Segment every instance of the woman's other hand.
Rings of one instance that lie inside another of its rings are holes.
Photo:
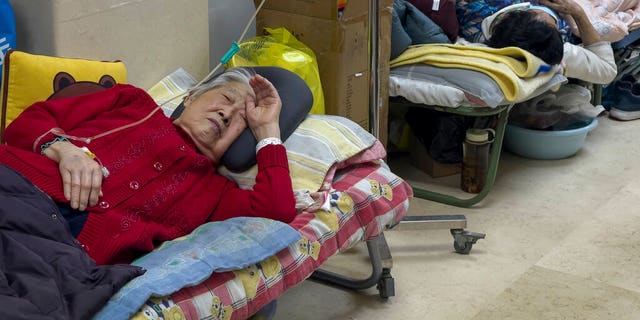
[[[86,154],[83,150],[71,143],[61,141],[53,144],[44,150],[44,155],[57,162],[62,178],[64,194],[65,198],[70,201],[70,206],[74,209],[84,211],[87,207],[96,205],[101,194],[102,172],[100,165],[93,159]]]
[[[582,6],[573,0],[540,0],[539,3],[546,6],[563,15],[568,16],[573,19],[578,29],[580,37],[584,46],[593,44],[602,41],[602,37],[596,30]]]
[[[539,3],[552,9],[558,13],[563,15],[567,15],[572,16],[584,14],[584,12],[581,6],[573,0],[540,0]]]
[[[255,93],[255,99],[248,94],[246,104],[246,112],[247,122],[249,127],[258,141],[268,137],[273,137],[280,138],[279,117],[282,103],[278,93],[274,86],[266,79],[259,75],[255,75],[249,82]]]

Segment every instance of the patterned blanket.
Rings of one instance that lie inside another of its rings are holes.
[[[247,311],[253,313],[276,296],[260,294],[260,275],[273,276],[265,284],[280,279],[278,275],[293,272],[290,276],[295,283],[302,281],[326,259],[338,251],[379,234],[387,224],[397,223],[407,210],[411,189],[404,181],[391,173],[381,160],[387,154],[378,140],[354,122],[343,117],[323,115],[310,115],[285,142],[294,189],[313,191],[323,205],[309,207],[287,226],[261,219],[248,221],[231,219],[223,222],[204,225],[186,237],[167,243],[134,263],[148,270],[145,278],[130,283],[114,297],[95,319],[114,319],[127,318],[144,304],[142,311],[133,317],[143,319],[155,314],[165,318],[178,310],[162,311],[160,306],[171,300],[166,296],[182,297],[202,288],[209,288],[212,280],[226,282],[231,274],[237,277],[240,291],[214,297],[194,319],[215,317],[217,311],[231,316],[234,308],[223,304],[240,299],[245,305],[248,299],[259,299],[252,307],[237,305],[240,310],[232,318],[244,319]],[[244,188],[252,188],[257,171],[255,167],[246,172],[236,173],[226,170],[221,171]],[[202,307],[197,302],[191,301],[190,309]],[[281,266],[293,264],[290,270],[280,270]],[[189,314],[191,310],[182,310],[182,314]],[[298,266],[305,266],[303,270],[297,272]]]
[[[376,138],[353,121],[343,117],[327,115],[309,115],[284,143],[287,150],[290,171],[294,190],[307,190],[313,192],[320,190],[332,167],[374,146],[377,140]],[[241,188],[251,188],[255,183],[255,177],[257,173],[257,165],[244,172],[233,172],[223,167],[218,170],[223,175],[237,182]],[[384,148],[380,145],[364,155],[366,159],[361,157],[359,161],[366,161],[380,159],[385,156]]]
[[[290,225],[300,233],[302,239],[270,257],[240,270],[219,273],[215,273],[201,284],[183,289],[169,296],[151,298],[145,304],[131,319],[136,320],[183,319],[187,320],[204,319],[236,320],[248,318],[288,289],[306,279],[331,256],[349,248],[360,242],[377,236],[389,225],[394,225],[403,218],[407,211],[412,194],[411,187],[382,164],[369,162],[337,170],[332,185],[335,190],[329,191],[330,206],[327,210],[321,209],[314,212],[305,212],[298,215]]]

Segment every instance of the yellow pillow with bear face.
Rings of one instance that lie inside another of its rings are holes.
[[[1,96],[0,143],[5,128],[12,121],[26,108],[35,102],[57,98],[73,96],[105,89],[113,86],[117,83],[126,83],[126,67],[122,61],[100,61],[72,58],[66,58],[36,55],[14,50],[9,50],[4,57]]]

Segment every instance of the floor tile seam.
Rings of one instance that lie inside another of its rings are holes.
[[[491,307],[491,306],[496,304],[501,295],[514,286],[515,283],[519,281],[531,270],[535,268],[557,273],[563,275],[571,277],[577,277],[587,281],[592,281],[612,288],[616,288],[621,289],[631,294],[640,296],[640,292],[632,290],[622,287],[611,284],[600,280],[569,273],[535,264],[533,264],[518,276],[513,279],[504,289],[494,295],[491,300],[487,300],[486,307],[478,309],[469,319],[472,320],[474,319],[483,312]]]
[[[625,188],[630,184],[634,183],[635,179],[638,175],[635,173],[640,173],[640,170],[634,170],[636,171],[629,172],[622,176],[623,180],[624,181],[620,181],[620,176],[614,185],[618,186],[616,190],[612,191],[613,196],[614,195],[621,190]],[[606,177],[594,175],[588,172],[575,172],[576,175],[587,180],[592,182],[596,184],[602,181],[602,179]]]
[[[537,268],[546,270],[552,272],[572,277],[581,278],[582,280],[595,282],[606,286],[614,288],[621,289],[629,293],[640,296],[640,291],[633,290],[628,288],[619,286],[606,281],[591,277],[573,273],[563,271],[548,267],[535,264],[530,268]]]
[[[608,221],[607,217],[599,214],[603,209],[608,207],[612,201],[620,201],[613,196],[608,200],[586,213],[581,222],[572,227],[569,232],[565,233],[565,236],[558,240],[556,245],[549,248],[537,261],[532,264],[532,267],[537,267],[561,273],[575,276],[595,281],[614,287],[620,288],[640,295],[640,291],[636,291],[629,288],[622,287],[612,283],[591,277],[586,277],[578,274],[567,272],[541,265],[540,263],[550,255],[554,254],[558,249],[562,249],[568,239],[574,238],[576,233],[578,233],[584,228],[594,224],[599,225]],[[617,189],[616,195],[622,190],[623,190],[628,186],[624,185]]]
[[[515,277],[501,290],[493,295],[490,300],[488,298],[484,308],[480,308],[470,317],[467,319],[471,320],[475,319],[478,315],[487,309],[494,304],[494,302],[498,300],[500,296],[504,293],[510,288],[525,275],[528,271],[537,266],[535,264],[531,264],[528,268],[524,269],[519,275]]]
[[[600,175],[595,175],[590,172],[573,171],[570,175],[564,175],[568,178],[572,178],[572,181],[566,183],[575,183],[576,179],[578,183],[590,183],[594,185],[602,184],[602,178],[611,179],[611,177],[607,177]],[[634,183],[634,177],[638,177],[637,176],[635,171],[624,174],[617,178],[615,178],[617,182],[609,184],[616,185],[615,189],[608,192],[611,195],[616,195],[621,189],[625,188],[629,184]],[[516,181],[510,183],[509,188],[510,190],[522,188],[526,186],[531,182],[523,181],[518,182],[516,178]],[[493,188],[497,190],[491,190],[494,191],[501,191],[500,188],[495,187]],[[570,192],[566,192],[570,194],[575,195],[577,193]],[[499,197],[499,192],[493,192],[494,194],[498,194]],[[640,169],[636,171],[640,174]]]
[[[600,204],[593,206],[591,210],[585,211],[585,215],[581,222],[571,229],[571,231],[567,233],[567,237],[578,230],[580,228],[588,223],[601,223],[608,220],[608,215],[604,209],[611,207],[613,202],[618,202],[621,200],[617,198],[623,194],[624,190],[630,189],[630,185],[635,182],[630,179],[624,183],[618,184],[617,188],[609,194],[606,201],[600,203]],[[602,214],[603,211],[606,214]]]
[[[573,225],[564,235],[556,241],[556,245],[550,247],[541,255],[539,259],[532,263],[532,266],[536,266],[543,267],[538,264],[543,260],[550,254],[563,247],[567,240],[573,238],[574,233],[578,232],[586,225],[596,223],[602,220],[597,214],[598,208],[602,207],[611,201],[611,199],[602,205],[593,210],[589,211],[588,216],[583,217],[580,223]]]

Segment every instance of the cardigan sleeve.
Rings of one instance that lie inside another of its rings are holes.
[[[224,190],[219,204],[211,217],[211,221],[218,221],[240,216],[264,217],[288,223],[292,221],[296,215],[295,202],[285,147],[281,145],[267,145],[257,153],[258,172],[253,190],[242,190],[235,184]]]
[[[565,66],[565,75],[569,78],[573,78],[597,84],[607,84],[613,81],[617,74],[617,68],[614,57],[613,50],[609,42],[602,41],[584,47],[567,43],[564,46],[564,55],[563,59]]]
[[[142,90],[129,85],[117,85],[106,90],[73,97],[37,102],[26,109],[6,128],[4,135],[6,143],[26,150],[30,150],[39,153],[42,144],[52,141],[55,137],[74,129],[77,125],[95,118],[108,111],[130,105],[129,101],[122,101],[142,97]]]

